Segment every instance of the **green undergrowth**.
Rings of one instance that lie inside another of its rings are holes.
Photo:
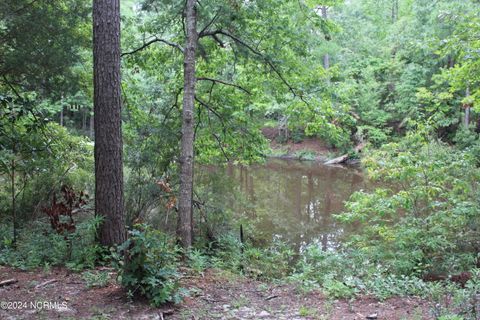
[[[11,247],[8,240],[8,230],[2,227],[3,244],[0,253],[0,263],[24,269],[64,265],[75,270],[88,269],[81,274],[88,287],[102,287],[108,284],[109,276],[104,272],[93,270],[96,265],[110,261],[117,270],[117,281],[125,287],[130,297],[145,296],[155,307],[167,302],[179,302],[189,291],[180,287],[180,279],[187,274],[201,275],[206,269],[216,269],[220,273],[225,272],[255,279],[267,283],[280,283],[294,285],[300,293],[307,293],[314,290],[323,292],[329,299],[352,299],[364,295],[373,296],[380,300],[401,296],[416,296],[425,299],[431,303],[431,311],[436,319],[474,319],[478,312],[478,292],[480,292],[480,270],[471,269],[471,278],[464,287],[449,281],[425,282],[419,276],[395,274],[391,272],[387,265],[380,264],[361,251],[347,250],[336,252],[324,251],[316,245],[309,245],[302,250],[300,255],[296,254],[289,245],[277,240],[268,247],[262,248],[256,247],[249,243],[242,243],[235,236],[225,235],[220,237],[206,248],[194,248],[185,255],[175,242],[173,237],[143,224],[134,226],[129,232],[129,239],[106,259],[104,251],[98,249],[94,244],[92,231],[96,220],[86,220],[80,224],[72,238],[77,239],[83,238],[82,243],[78,242],[72,247],[70,257],[66,240],[49,231],[46,224],[38,222],[33,225],[35,232],[21,233],[16,248]]]
[[[105,263],[106,250],[96,243],[95,238],[95,234],[101,219],[97,218],[86,218],[77,224],[74,232],[63,235],[53,231],[49,223],[41,219],[36,221],[29,222],[29,227],[18,230],[18,238],[16,244],[13,243],[11,225],[6,223],[0,225],[0,265],[9,265],[24,270],[30,270],[41,267],[46,268],[53,266],[65,266],[70,269],[76,271],[92,268],[99,264]]]

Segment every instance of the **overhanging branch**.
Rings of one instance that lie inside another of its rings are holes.
[[[122,57],[126,55],[129,55],[134,54],[140,51],[145,49],[154,43],[159,42],[166,44],[177,49],[183,53],[184,51],[183,47],[180,45],[176,43],[163,39],[155,37],[155,38],[145,43],[141,46],[138,48],[131,51],[122,53],[121,56]]]
[[[213,83],[219,83],[227,86],[231,86],[236,88],[244,92],[249,95],[251,95],[251,92],[239,85],[221,80],[217,79],[210,78],[206,77],[198,77],[197,80],[200,81],[209,81]]]

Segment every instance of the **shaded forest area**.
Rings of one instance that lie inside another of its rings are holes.
[[[121,0],[3,0],[0,5],[0,318],[13,319],[69,318],[108,319],[480,319],[480,3],[475,0]],[[324,166],[329,159],[355,166]]]

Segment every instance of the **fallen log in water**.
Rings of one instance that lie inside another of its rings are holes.
[[[342,164],[346,162],[350,158],[350,154],[345,154],[341,156],[330,160],[324,163],[326,165]],[[365,143],[361,143],[354,148],[355,153],[360,153],[363,148],[365,147]]]

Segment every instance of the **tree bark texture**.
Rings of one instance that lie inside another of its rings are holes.
[[[94,66],[94,92],[95,170],[96,183],[95,188],[95,209],[96,215],[103,216],[104,220],[100,228],[99,239],[102,245],[110,246],[122,243],[126,239],[123,197],[123,177],[121,115],[120,58],[120,5],[119,0],[93,0],[93,44]]]
[[[196,15],[196,0],[186,0],[186,30],[187,36],[184,54],[184,89],[182,119],[182,133],[180,163],[180,190],[178,206],[179,222],[177,230],[182,246],[187,249],[191,247],[193,239],[193,210],[192,206],[194,162],[194,112],[195,90],[195,56],[197,44]]]

